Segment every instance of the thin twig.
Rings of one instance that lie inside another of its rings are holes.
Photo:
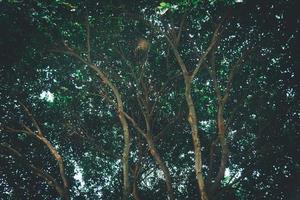
[[[253,47],[252,49],[250,49],[246,50],[246,52],[242,54],[242,55],[231,68],[228,78],[226,89],[223,97],[223,102],[226,102],[229,96],[229,93],[231,89],[234,76],[237,70],[237,68],[238,68],[244,63],[246,58],[254,49]]]
[[[39,135],[43,136],[41,135],[43,135],[41,130],[37,122],[30,111],[29,110],[22,102],[18,102],[21,104],[25,111],[32,121],[34,126],[37,130]],[[24,126],[28,131],[28,129],[30,130],[29,128],[24,125]]]
[[[90,37],[90,30],[89,17],[87,12],[86,21],[86,33],[87,33],[86,35],[87,39],[86,37],[87,47],[87,56],[88,62],[91,62],[91,52]]]

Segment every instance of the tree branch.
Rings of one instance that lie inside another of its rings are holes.
[[[30,118],[33,123],[34,127],[37,129],[38,133],[38,135],[43,135],[41,130],[37,122],[30,111],[29,110],[21,101],[20,103],[21,105],[24,109],[27,114]],[[25,128],[29,131],[31,131],[29,128],[24,125]]]
[[[187,11],[185,11],[182,17],[180,24],[179,31],[175,40],[175,46],[178,46],[180,42],[181,37],[183,30],[184,25],[187,17]]]
[[[191,79],[193,79],[196,75],[200,69],[205,60],[206,60],[207,56],[215,46],[215,45],[220,38],[221,34],[223,30],[221,30],[221,25],[222,27],[221,22],[217,27],[213,34],[213,36],[209,45],[205,52],[202,54],[197,65],[196,66],[196,67],[192,74]]]
[[[124,116],[128,119],[139,133],[145,137],[146,137],[145,131],[140,128],[139,126],[132,117],[130,117],[127,113],[123,111]]]
[[[223,99],[224,104],[226,102],[229,96],[229,93],[232,87],[232,84],[234,76],[237,70],[237,68],[238,68],[244,63],[246,58],[254,49],[253,47],[253,49],[249,49],[244,53],[243,54],[236,62],[232,67],[229,74],[226,88]]]
[[[86,43],[87,47],[87,58],[88,62],[91,62],[91,52],[90,37],[90,29],[89,18],[88,13],[87,11],[86,22],[86,41],[87,45]]]
[[[67,196],[67,192],[65,189],[67,188],[62,188],[60,185],[51,175],[44,171],[36,167],[32,164],[28,162],[24,156],[15,149],[4,143],[2,143],[0,144],[0,148],[1,148],[7,151],[8,153],[9,154],[21,161],[25,166],[31,169],[34,174],[44,179],[48,184],[49,185],[55,188],[58,193],[62,198],[66,200],[70,198]]]
[[[31,112],[29,110],[24,104],[20,103],[23,107],[25,111],[28,115],[32,121],[34,125],[37,130],[37,134],[32,130],[30,128],[23,124],[23,126],[25,130],[21,130],[10,128],[8,126],[7,130],[16,133],[20,132],[18,131],[25,133],[30,136],[34,136],[36,139],[40,140],[43,144],[47,146],[47,147],[50,151],[52,155],[58,163],[59,167],[60,175],[63,181],[65,191],[68,191],[68,188],[69,186],[67,178],[65,174],[64,164],[62,158],[55,148],[52,145],[44,136],[44,135],[41,130],[41,129],[36,120],[33,116]]]
[[[167,80],[160,90],[158,91],[156,96],[155,101],[152,106],[150,112],[150,114],[148,115],[153,116],[156,106],[159,100],[159,98],[161,98],[163,93],[167,90],[170,83],[175,83],[172,81],[174,81],[180,77],[181,77],[182,73],[178,73],[180,74],[177,74]]]

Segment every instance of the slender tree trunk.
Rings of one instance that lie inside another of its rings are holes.
[[[167,192],[170,199],[170,200],[174,200],[174,192],[172,187],[172,183],[171,176],[169,170],[166,165],[164,161],[162,159],[154,144],[153,139],[150,135],[147,135],[146,138],[147,142],[149,145],[151,155],[153,156],[157,163],[159,167],[163,172],[164,175],[167,188]]]
[[[66,191],[62,188],[58,186],[55,186],[56,191],[57,191],[63,200],[70,200],[69,193],[70,192]]]
[[[132,193],[135,200],[140,200],[138,188],[138,174],[135,174],[135,176],[133,182],[133,187],[132,185],[133,189]]]
[[[212,194],[220,187],[221,181],[224,177],[229,155],[229,151],[227,142],[225,136],[225,129],[224,110],[224,102],[220,101],[218,105],[218,112],[217,116],[218,128],[218,134],[219,140],[221,147],[222,150],[221,159],[217,176],[216,177],[213,185],[212,186],[210,191]]]
[[[167,188],[167,192],[170,200],[176,199],[174,197],[174,192],[172,186],[172,182],[170,173],[166,165],[162,159],[158,151],[155,146],[155,144],[153,140],[152,134],[149,128],[149,132],[147,133],[144,132],[138,125],[133,118],[132,118],[127,114],[125,112],[125,117],[131,121],[131,122],[138,132],[145,138],[147,143],[149,147],[149,150],[151,154],[155,160],[159,167],[163,172],[164,175]],[[148,122],[150,121],[145,120]]]
[[[87,64],[95,71],[102,81],[110,87],[112,91],[116,98],[117,102],[118,116],[120,120],[123,130],[124,139],[123,158],[123,199],[128,199],[130,191],[129,174],[129,166],[128,161],[129,163],[130,145],[130,134],[127,121],[124,115],[124,108],[123,103],[120,92],[117,88],[108,78],[96,65],[90,63],[84,62]]]
[[[124,138],[123,157],[123,188],[123,199],[128,199],[130,189],[129,178],[128,173],[129,175],[129,165],[128,165],[130,149],[130,136],[127,122],[124,116],[123,112],[119,112],[119,118],[121,122],[123,129],[124,134]]]
[[[121,94],[118,89],[103,71],[90,61],[91,59],[86,60],[83,58],[72,49],[65,44],[64,44],[67,50],[68,51],[59,51],[59,50],[56,52],[61,52],[73,56],[88,66],[99,77],[101,81],[105,84],[111,89],[113,93],[116,98],[117,102],[118,116],[120,120],[123,130],[124,141],[123,156],[123,199],[128,199],[130,191],[129,176],[129,165],[128,163],[130,151],[130,134],[127,121],[124,115],[124,109],[123,102],[121,96]]]
[[[195,167],[196,177],[198,185],[199,190],[201,194],[201,200],[208,200],[208,197],[206,192],[204,178],[202,172],[202,164],[201,145],[198,130],[196,113],[194,103],[192,99],[191,92],[191,82],[187,80],[185,81],[186,87],[185,94],[186,100],[188,107],[189,112],[188,116],[188,120],[191,127],[193,144],[194,145],[195,159]]]
[[[218,33],[220,25],[214,33],[212,40],[209,46],[203,55],[199,59],[199,61],[196,67],[190,76],[188,70],[177,48],[173,43],[171,39],[166,35],[165,36],[171,47],[173,51],[177,61],[181,68],[183,75],[185,83],[185,96],[189,111],[188,116],[188,120],[191,127],[193,144],[194,145],[195,159],[195,167],[196,177],[198,185],[199,190],[201,194],[201,200],[208,200],[207,192],[206,191],[204,178],[202,172],[202,164],[201,145],[198,131],[197,118],[194,103],[191,94],[191,87],[193,79],[199,71],[207,56],[215,44],[219,35]]]

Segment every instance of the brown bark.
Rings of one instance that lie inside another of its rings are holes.
[[[167,188],[167,192],[169,197],[171,200],[175,199],[174,196],[174,192],[172,187],[172,183],[171,176],[169,170],[164,162],[161,157],[157,149],[156,149],[154,141],[151,132],[145,133],[145,131],[141,129],[132,117],[131,117],[126,113],[124,113],[125,117],[129,120],[138,132],[140,134],[145,138],[147,143],[149,147],[149,150],[151,154],[155,160],[159,167],[163,172],[164,175]]]
[[[163,172],[165,179],[167,188],[167,192],[170,199],[171,200],[175,199],[174,196],[174,192],[172,187],[172,183],[171,176],[169,170],[166,165],[164,161],[162,159],[159,153],[154,144],[153,139],[151,135],[147,135],[146,139],[149,146],[149,149],[152,156],[153,156],[157,163],[159,167]]]
[[[140,200],[138,189],[137,181],[135,178],[133,181],[133,193],[132,191],[134,199],[136,200]]]
[[[209,57],[209,66],[206,65],[209,71],[210,75],[212,79],[218,102],[217,120],[218,136],[216,140],[220,143],[222,152],[221,155],[221,159],[217,175],[210,189],[210,193],[213,194],[217,191],[220,186],[221,181],[224,177],[225,171],[229,157],[229,150],[225,135],[226,133],[227,125],[225,124],[224,113],[225,105],[228,99],[229,95],[232,85],[233,79],[237,69],[244,61],[246,56],[253,50],[251,49],[245,52],[237,61],[231,68],[228,79],[224,94],[222,95],[219,87],[216,75],[215,62],[215,51],[212,51]],[[213,147],[211,153],[210,164],[210,169],[212,169],[212,160],[214,152],[213,153]],[[216,142],[213,140],[212,148]]]
[[[24,104],[20,103],[31,120],[36,130],[37,131],[34,131],[29,127],[24,124],[22,124],[23,129],[19,129],[21,130],[10,128],[8,126],[7,130],[11,132],[18,133],[22,132],[30,136],[34,137],[43,143],[49,150],[56,161],[58,162],[60,175],[62,179],[63,185],[63,191],[61,191],[61,187],[56,184],[53,185],[56,189],[58,193],[62,196],[63,199],[69,199],[69,186],[65,171],[63,160],[61,156],[57,151],[53,145],[46,139],[40,127],[30,111],[29,110]],[[50,175],[46,175],[42,173],[42,171],[36,168],[32,165],[30,165],[30,166],[36,174],[40,176],[43,175],[43,178],[49,182],[50,186],[53,180],[49,180]],[[16,151],[13,150],[15,149],[8,149],[20,158],[22,158],[21,154]],[[21,160],[25,161],[24,159]]]
[[[218,106],[217,123],[218,121],[218,140],[220,143],[222,151],[221,155],[221,159],[218,172],[213,184],[212,185],[210,190],[211,194],[214,194],[216,190],[220,187],[221,181],[224,177],[225,171],[227,165],[229,154],[228,144],[227,144],[225,136],[225,122],[223,114],[224,114],[224,103],[221,101]]]
[[[58,163],[59,167],[60,176],[61,176],[65,193],[68,193],[69,184],[65,173],[64,163],[62,158],[53,145],[47,140],[42,131],[39,125],[36,120],[33,116],[29,109],[23,104],[21,103],[22,106],[27,114],[30,118],[33,123],[33,124],[37,131],[36,132],[38,133],[36,133],[29,128],[29,127],[24,124],[23,125],[26,131],[24,132],[34,137],[39,140],[44,144],[45,144],[47,148],[48,148],[52,155]]]
[[[221,31],[221,22],[214,32],[211,40],[208,47],[204,53],[200,57],[195,69],[193,70],[191,74],[188,72],[187,67],[181,57],[179,52],[177,48],[178,44],[174,43],[166,34],[164,34],[173,52],[180,67],[182,71],[185,82],[185,96],[189,111],[188,116],[188,121],[191,127],[192,137],[194,147],[195,157],[195,168],[197,181],[199,190],[201,194],[201,200],[207,200],[208,198],[206,191],[204,178],[202,172],[202,164],[201,145],[198,131],[197,118],[195,107],[191,94],[192,81],[195,77],[202,67],[208,55],[213,49],[220,38]]]
[[[123,131],[124,139],[123,156],[123,199],[128,199],[130,191],[129,174],[129,165],[128,163],[130,151],[130,134],[127,121],[124,115],[124,107],[121,94],[118,89],[108,77],[105,73],[94,64],[84,59],[71,48],[66,45],[68,44],[64,44],[65,46],[65,50],[51,50],[54,52],[58,52],[70,55],[76,58],[80,61],[87,65],[92,71],[94,71],[101,81],[111,89],[116,99],[117,103],[117,109],[119,120],[120,120]]]
[[[149,101],[149,89],[146,81],[145,83],[143,77],[143,71],[138,77],[134,72],[134,70],[132,70],[132,76],[135,80],[138,87],[141,91],[141,94],[137,91],[136,95],[138,104],[143,115],[146,127],[145,131],[137,124],[135,120],[126,113],[124,113],[126,118],[131,122],[138,132],[140,134],[145,138],[147,143],[149,147],[149,151],[155,160],[159,167],[163,172],[164,175],[167,188],[167,192],[170,199],[175,199],[174,196],[174,192],[172,186],[172,182],[170,173],[165,163],[162,159],[155,145],[155,143],[152,132],[152,124],[153,124],[152,120],[155,103],[152,106]],[[129,63],[124,54],[121,50],[118,50],[118,51],[122,58],[127,64],[131,69],[133,69],[133,66]],[[143,68],[145,64],[142,64],[141,68]]]
[[[196,113],[194,103],[192,99],[191,92],[191,83],[186,83],[186,92],[185,90],[186,101],[188,105],[188,111],[189,109],[188,117],[188,121],[191,127],[193,144],[194,145],[195,159],[195,167],[196,177],[200,193],[201,193],[201,199],[204,200],[208,200],[208,197],[206,191],[204,179],[202,171],[202,164],[201,145],[198,130]]]
[[[201,199],[204,200],[208,200],[203,173],[202,172],[202,161],[201,148],[201,144],[199,136],[197,121],[197,117],[195,109],[195,107],[191,94],[192,80],[195,76],[198,71],[199,71],[203,61],[204,61],[204,57],[202,56],[199,63],[192,75],[189,75],[189,73],[186,66],[179,53],[176,47],[171,40],[167,36],[167,39],[181,68],[185,82],[185,96],[188,107],[188,121],[191,127],[192,137],[194,149],[195,157],[195,170],[198,187],[201,194]],[[205,53],[204,55],[206,56],[212,48],[214,44],[210,44],[209,48]]]
[[[139,176],[140,174],[142,158],[142,150],[141,141],[141,137],[138,133],[137,138],[138,145],[137,143],[138,155],[138,159],[136,164],[135,165],[133,175],[132,192],[133,196],[135,200],[140,200],[140,197],[138,187]]]
[[[103,81],[106,84],[111,88],[117,100],[117,104],[118,116],[122,126],[124,135],[124,139],[123,158],[123,178],[124,186],[123,184],[124,189],[123,194],[123,199],[127,199],[129,195],[130,188],[129,179],[129,167],[128,163],[130,150],[130,135],[127,121],[124,115],[124,109],[123,102],[121,96],[121,95],[118,90],[115,86],[97,67],[93,65],[90,65],[92,69],[97,72],[97,73]]]
[[[68,191],[69,186],[67,178],[65,174],[65,171],[64,164],[63,160],[61,156],[53,146],[46,138],[39,135],[36,135],[36,137],[46,145],[57,162],[58,162],[60,175],[63,181],[63,184],[65,191]]]
[[[212,147],[213,147],[218,143],[216,142],[220,142],[222,152],[221,155],[221,159],[217,175],[213,183],[210,188],[211,197],[220,185],[222,179],[223,179],[228,160],[229,152],[225,136],[225,131],[224,108],[226,101],[222,95],[218,83],[216,75],[215,64],[216,60],[215,55],[215,47],[209,56],[209,64],[210,66],[205,65],[208,68],[210,76],[211,76],[214,88],[218,102],[217,119],[218,138],[212,142]],[[212,170],[212,162],[215,148],[212,148],[210,154],[210,170]],[[225,95],[227,95],[227,92],[225,92]],[[210,175],[210,179],[213,179],[212,178]],[[211,171],[210,174],[211,175]]]
[[[25,166],[31,169],[34,174],[44,179],[47,183],[49,185],[55,189],[61,198],[65,200],[69,200],[70,199],[68,189],[69,188],[64,186],[66,185],[61,186],[56,180],[56,179],[46,172],[36,167],[32,164],[28,162],[24,156],[15,149],[5,144],[0,144],[0,148],[1,148],[7,151],[8,153],[9,154],[21,161]]]

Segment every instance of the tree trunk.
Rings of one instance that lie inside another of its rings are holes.
[[[120,120],[123,130],[124,139],[123,158],[123,199],[128,199],[130,191],[129,176],[129,165],[128,163],[130,151],[130,134],[127,121],[124,115],[124,108],[123,103],[120,92],[117,88],[108,78],[96,65],[89,63],[87,63],[96,73],[104,83],[108,85],[112,91],[116,98],[117,102],[118,112],[118,116]]]
[[[191,127],[193,144],[194,145],[195,159],[195,167],[196,177],[198,185],[199,190],[201,194],[201,200],[208,200],[208,197],[206,192],[204,178],[202,172],[202,164],[201,145],[198,130],[196,113],[194,103],[192,99],[191,92],[191,81],[185,81],[186,87],[185,94],[186,100],[188,107],[189,112],[188,116],[188,120]]]
[[[123,158],[123,199],[128,199],[130,189],[129,178],[129,165],[128,165],[130,149],[130,136],[129,131],[128,124],[123,113],[123,106],[118,106],[121,107],[117,110],[119,110],[119,118],[122,125],[123,130],[124,134],[124,139]]]
[[[154,158],[160,169],[163,171],[167,188],[167,192],[170,199],[170,200],[174,200],[174,191],[173,191],[171,178],[169,170],[164,162],[161,157],[154,144],[153,139],[150,135],[146,135],[146,139],[150,149],[149,149],[151,154]]]
[[[132,191],[134,199],[136,200],[140,200],[138,189],[137,180],[138,177],[137,176],[134,178],[133,185],[133,193]]]
[[[229,151],[227,142],[225,136],[225,129],[224,110],[224,102],[220,101],[218,107],[218,114],[217,118],[218,126],[218,136],[222,151],[221,159],[219,168],[217,176],[216,176],[214,184],[212,186],[210,191],[212,194],[220,187],[221,181],[224,177],[229,155]]]

